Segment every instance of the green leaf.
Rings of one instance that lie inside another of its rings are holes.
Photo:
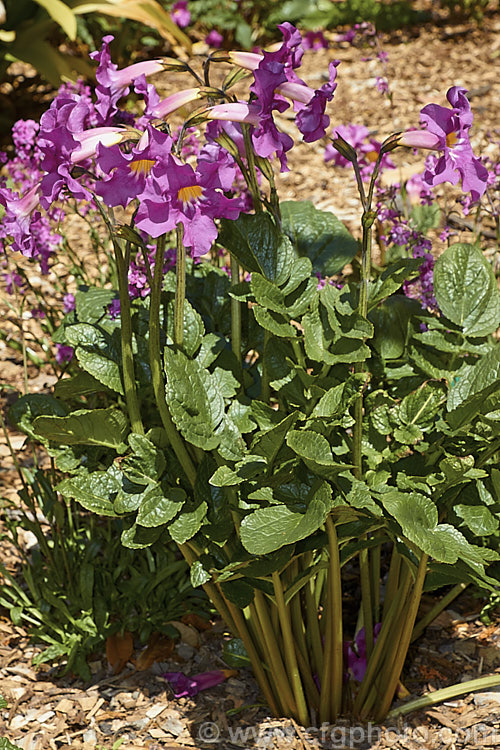
[[[159,539],[163,531],[163,527],[158,527],[146,528],[133,524],[130,528],[123,531],[121,535],[121,543],[126,547],[132,549],[143,549],[152,545]]]
[[[120,360],[119,353],[114,346],[110,335],[103,330],[85,323],[69,326],[65,329],[66,341],[75,348],[76,358],[83,369],[109,388],[123,395],[123,389],[120,372]]]
[[[434,421],[434,417],[442,404],[446,401],[446,394],[443,384],[431,381],[424,383],[416,390],[404,397],[399,406],[395,408],[398,420],[405,425],[416,425],[423,429],[432,425]]]
[[[17,746],[12,743],[6,738],[0,738],[0,750],[20,750],[22,749],[18,746]]]
[[[257,303],[263,307],[276,312],[281,313],[285,312],[285,307],[284,302],[285,296],[283,292],[278,286],[261,275],[257,273],[253,273],[251,278],[250,287]]]
[[[452,426],[456,428],[471,421],[477,414],[481,412],[488,396],[499,388],[500,378],[500,348],[498,345],[484,356],[474,365],[466,365],[462,367],[456,383],[451,386],[448,394],[447,407],[449,411],[448,418]]]
[[[483,506],[473,506],[460,504],[454,506],[454,510],[457,515],[462,518],[469,529],[477,536],[489,536],[495,533],[499,527],[499,519],[494,516],[489,509]]]
[[[77,319],[80,324],[94,324],[101,320],[107,311],[108,307],[117,296],[116,291],[107,289],[82,287],[75,293],[75,308]]]
[[[74,376],[67,378],[60,379],[55,385],[54,390],[55,395],[64,400],[76,398],[80,396],[86,396],[101,392],[107,392],[102,383],[87,372],[77,372]]]
[[[191,585],[195,588],[201,586],[211,580],[212,576],[208,571],[207,572],[200,561],[197,560],[193,562],[190,571],[190,577]]]
[[[325,466],[332,466],[334,462],[332,452],[329,444],[326,438],[320,434],[311,430],[291,430],[288,434],[286,440],[289,447],[302,458],[310,460]]]
[[[408,323],[412,315],[421,311],[419,303],[402,295],[395,295],[386,300],[370,312],[369,317],[374,324],[375,332],[372,342],[375,349],[384,360],[392,360],[401,358],[404,353],[408,336]]]
[[[225,597],[234,604],[241,609],[243,609],[251,604],[254,598],[255,590],[254,586],[244,580],[240,579],[239,580],[229,581],[223,581],[220,585]]]
[[[247,271],[260,273],[269,280],[278,284],[285,282],[289,275],[291,262],[293,258],[293,249],[287,237],[282,236],[269,213],[262,212],[255,214],[242,214],[234,221],[223,219],[221,223],[221,229],[217,242],[229,250],[232,254]]]
[[[224,400],[216,386],[216,380],[208,371],[201,368],[197,361],[188,359],[184,353],[166,348],[165,353],[166,385],[166,393],[167,401],[173,420],[185,439],[189,442],[205,450],[211,450],[219,445],[219,437],[214,433],[224,417]]]
[[[164,472],[166,465],[164,454],[146,437],[132,432],[127,439],[134,454],[124,459],[121,464],[121,468],[124,474],[130,481],[139,485],[147,485],[152,480],[158,480]]]
[[[422,260],[421,258],[407,258],[399,260],[387,268],[380,276],[374,284],[370,285],[369,290],[368,309],[370,310],[385,299],[389,297],[401,287],[406,280],[411,280],[417,276]]]
[[[461,326],[465,335],[480,336],[488,335],[497,329],[500,323],[500,295],[492,268],[477,246],[464,243],[458,243],[451,246],[437,259],[434,269],[434,291],[437,302],[442,312],[454,323]]]
[[[78,410],[66,416],[41,416],[36,418],[33,424],[34,430],[43,437],[53,442],[69,445],[81,444],[86,445],[100,445],[115,449],[120,452],[125,448],[123,441],[128,431],[128,423],[124,414],[112,406],[106,409]]]
[[[285,201],[280,204],[282,216],[282,228],[290,239],[297,255],[307,257],[311,260],[314,272],[318,272],[323,276],[332,276],[342,270],[356,255],[358,248],[358,243],[338,218],[333,213],[317,210],[311,201]]]
[[[331,488],[325,481],[311,489],[305,500],[307,507],[305,514],[291,511],[286,505],[276,505],[256,510],[243,519],[240,529],[242,545],[252,554],[268,554],[286,545],[294,543],[311,535],[323,524],[332,505]]]
[[[256,320],[259,325],[270,332],[277,337],[286,338],[296,338],[298,330],[291,325],[280,315],[258,306],[254,306],[252,309]]]
[[[298,412],[293,412],[283,419],[276,425],[267,431],[262,435],[257,435],[251,445],[250,451],[264,457],[271,467],[289,431],[298,419]]]
[[[183,511],[173,523],[169,525],[169,532],[176,543],[183,544],[194,536],[198,532],[202,525],[207,513],[208,507],[207,503],[203,501],[195,508],[191,510]]]
[[[429,204],[417,204],[411,209],[410,216],[410,222],[419,232],[426,234],[430,229],[439,227],[441,222],[441,211],[437,203],[433,203]]]
[[[149,528],[161,526],[169,522],[179,511],[182,507],[186,499],[186,494],[182,488],[167,488],[164,490],[161,485],[154,485],[145,491],[137,516],[136,521],[137,525]]]
[[[43,394],[28,394],[19,398],[9,409],[9,417],[19,429],[33,439],[39,438],[33,426],[34,420],[41,415],[65,416],[68,410],[65,404],[52,396]]]
[[[224,643],[223,652],[223,661],[229,666],[238,669],[250,667],[250,660],[247,654],[242,640],[238,638],[234,638]]]
[[[72,498],[79,502],[85,509],[101,515],[114,517],[118,516],[112,504],[121,491],[121,486],[114,472],[109,470],[76,475],[59,483],[56,488],[63,496]]]

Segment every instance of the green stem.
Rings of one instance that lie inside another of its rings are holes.
[[[265,403],[269,403],[270,397],[270,389],[269,374],[266,362],[267,360],[266,351],[271,338],[271,333],[266,329],[264,332],[264,337],[262,357],[261,386],[261,400]]]
[[[397,550],[396,544],[394,544],[392,551],[384,599],[384,603],[382,615],[382,621],[384,621],[388,610],[399,588],[399,581],[402,557]]]
[[[245,124],[242,124],[242,128],[244,139],[245,151],[248,167],[247,176],[248,174],[248,185],[252,198],[254,210],[257,214],[262,211],[262,206],[260,194],[260,190],[257,179],[255,159],[250,133],[249,126]]]
[[[361,595],[362,599],[361,604],[365,636],[367,659],[369,659],[371,655],[373,647],[373,606],[370,573],[370,566],[368,553],[368,549],[362,549],[359,553],[360,579],[361,587]]]
[[[285,603],[284,595],[280,578],[278,572],[274,571],[272,576],[274,591],[281,629],[285,654],[285,660],[288,672],[290,678],[297,707],[297,719],[303,726],[307,726],[309,717],[297,661],[293,636],[291,626],[290,615],[289,610]]]
[[[475,679],[437,690],[431,693],[428,693],[419,698],[394,709],[387,714],[386,719],[392,719],[410,713],[465,694],[471,692],[497,687],[500,683],[500,675],[496,674]]]
[[[343,681],[343,634],[342,611],[341,568],[340,562],[338,541],[335,526],[330,515],[326,518],[326,528],[328,536],[329,557],[328,586],[329,586],[332,618],[331,622],[332,640],[331,697],[331,703],[332,713],[331,720],[335,721],[341,710]]]
[[[275,716],[279,716],[279,711],[277,703],[264,670],[260,654],[257,651],[240,610],[227,599],[227,606],[234,621],[240,637],[242,640],[247,653],[250,659],[255,676],[264,695],[265,699]]]
[[[400,621],[411,583],[411,574],[407,568],[404,579],[392,598],[383,619],[382,626],[370,658],[367,662],[367,668],[353,707],[353,714],[356,716],[369,714],[373,700],[365,701],[371,690],[373,699],[376,697],[376,691],[373,691],[373,679],[380,670],[381,665],[386,655],[386,644],[389,638],[394,639],[398,630],[397,626]]]
[[[383,691],[375,713],[375,719],[378,721],[383,719],[389,711],[407,654],[420,602],[427,569],[428,557],[424,552],[420,559],[415,582],[410,595],[409,605],[405,613],[405,621],[402,634],[393,660],[388,670],[381,675],[381,682],[383,686]]]
[[[135,377],[134,358],[132,343],[132,325],[128,284],[128,268],[119,242],[113,239],[113,244],[117,268],[120,303],[120,315],[121,325],[120,330],[121,338],[123,381],[125,397],[127,405],[128,414],[133,432],[144,435],[144,429],[141,417]]]
[[[432,608],[414,627],[411,639],[412,642],[418,638],[429,624],[466,588],[468,587],[469,583],[459,583],[454,587],[439,601]]]
[[[313,657],[313,670],[320,676],[323,666],[323,652],[321,634],[319,626],[318,614],[318,610],[313,592],[314,581],[310,581],[306,586],[305,592],[306,600],[306,609],[307,625],[306,634]]]
[[[196,469],[187,451],[186,447],[173,422],[166,402],[162,363],[160,337],[160,316],[161,296],[163,281],[163,266],[165,247],[165,236],[163,235],[157,242],[153,280],[151,288],[149,323],[149,355],[153,389],[158,410],[161,420],[169,441],[176,456],[184,470],[191,485],[194,486],[196,478]]]
[[[373,614],[374,622],[376,623],[380,621],[380,590],[381,568],[381,546],[379,545],[372,549],[370,563],[371,579],[371,583],[373,599]]]
[[[281,703],[285,713],[297,714],[297,708],[283,662],[279,646],[276,639],[276,634],[273,629],[269,615],[266,601],[262,592],[256,590],[254,600],[255,608],[264,637],[264,642],[269,658],[269,665],[271,668],[273,676],[279,691],[279,702]]]
[[[184,308],[185,294],[186,272],[186,259],[185,248],[183,242],[183,225],[179,223],[176,229],[176,247],[177,251],[176,266],[176,283],[174,313],[174,343],[176,347],[182,348],[184,335]]]
[[[231,297],[231,344],[232,350],[236,357],[239,366],[241,369],[241,349],[242,345],[241,336],[241,326],[242,320],[241,307],[241,303],[237,300]],[[231,254],[230,258],[231,272],[231,282],[233,286],[239,283],[239,265],[237,259]]]

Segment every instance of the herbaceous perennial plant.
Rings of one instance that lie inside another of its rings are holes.
[[[487,541],[497,530],[500,499],[500,352],[493,335],[500,321],[500,300],[492,268],[475,245],[453,244],[433,266],[433,303],[424,305],[404,293],[432,257],[424,249],[374,272],[370,261],[375,187],[382,163],[400,145],[431,150],[421,187],[457,181],[477,201],[487,188],[488,172],[471,150],[468,134],[473,117],[463,88],[448,91],[449,108],[432,104],[422,109],[422,128],[392,135],[370,152],[370,169],[361,166],[366,155],[348,143],[349,131],[331,128],[325,109],[334,96],[338,61],[331,63],[327,82],[313,90],[298,76],[303,50],[300,32],[285,22],[282,43],[262,54],[217,51],[205,61],[201,75],[182,62],[156,60],[117,70],[110,57],[107,37],[98,55],[96,99],[64,89],[43,116],[36,137],[41,179],[21,196],[11,187],[2,189],[3,229],[14,250],[36,257],[39,225],[71,199],[103,218],[114,254],[119,289],[79,289],[55,337],[73,363],[52,397],[22,396],[11,412],[20,427],[46,444],[62,475],[56,491],[93,512],[122,519],[122,544],[135,549],[172,538],[190,565],[193,585],[202,586],[234,637],[228,651],[249,661],[271,711],[302,722],[331,721],[342,713],[380,719],[389,713],[410,644],[426,625],[469,581],[494,591],[498,584],[486,568],[500,558]],[[334,215],[316,210],[310,202],[279,201],[272,172],[277,163],[283,171],[295,140],[280,128],[279,114],[292,106],[298,133],[309,143],[328,135],[340,159],[353,166],[363,208],[361,247]],[[193,85],[162,99],[146,76],[161,70],[184,70]],[[417,619],[422,592],[449,586],[453,588],[424,620]],[[144,104],[138,117],[119,110],[118,103],[132,88]],[[106,392],[113,406],[87,409],[89,395]],[[177,129],[168,120],[189,103],[192,113]],[[236,98],[232,86],[250,79],[248,99]],[[233,64],[222,83],[212,83],[219,64]],[[338,274],[343,283],[317,283]],[[342,278],[342,269],[352,261],[353,273]],[[482,686],[499,680],[483,677]]]

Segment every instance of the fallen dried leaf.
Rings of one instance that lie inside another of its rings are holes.
[[[133,651],[133,638],[130,632],[126,631],[122,634],[116,633],[108,637],[106,643],[106,654],[108,663],[115,675],[121,672],[132,655]]]

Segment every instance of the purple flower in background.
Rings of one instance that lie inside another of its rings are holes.
[[[192,697],[196,695],[201,691],[214,687],[220,684],[230,677],[238,673],[233,670],[224,669],[222,670],[215,670],[199,674],[189,677],[181,672],[169,672],[163,674],[164,678],[171,684],[175,698],[186,697]]]
[[[223,35],[219,33],[216,29],[212,29],[205,38],[205,43],[209,46],[215,48],[220,48],[224,40]]]
[[[173,4],[170,15],[173,21],[181,28],[188,26],[191,20],[191,14],[187,6],[187,0],[178,0]]]
[[[69,313],[75,309],[75,299],[74,294],[68,293],[63,296],[63,309],[65,314]]]
[[[367,663],[366,642],[365,629],[363,626],[356,635],[353,641],[348,641],[344,642],[344,659],[347,666],[347,680],[350,676],[358,682],[362,681],[367,668]],[[374,643],[376,641],[381,629],[381,623],[376,623],[373,629]]]
[[[16,272],[10,273],[4,273],[3,275],[5,283],[5,287],[7,294],[12,295],[17,287],[21,292],[24,286],[24,282],[22,277]]]
[[[56,353],[55,358],[57,363],[61,366],[71,361],[73,357],[74,351],[73,347],[57,343],[56,346]]]
[[[304,50],[311,50],[316,51],[320,49],[325,49],[329,47],[328,42],[325,37],[322,31],[318,30],[319,31],[308,31],[304,36],[302,42],[302,46]]]
[[[5,209],[5,213],[2,219],[2,228],[6,235],[10,235],[13,239],[12,250],[20,252],[27,257],[33,257],[36,253],[32,228],[32,224],[40,218],[41,214],[36,209],[39,203],[40,195],[40,185],[35,185],[22,197],[7,188],[0,189],[0,203]]]
[[[379,92],[379,93],[384,94],[388,93],[389,91],[389,85],[387,80],[385,77],[377,76],[375,86]]]

